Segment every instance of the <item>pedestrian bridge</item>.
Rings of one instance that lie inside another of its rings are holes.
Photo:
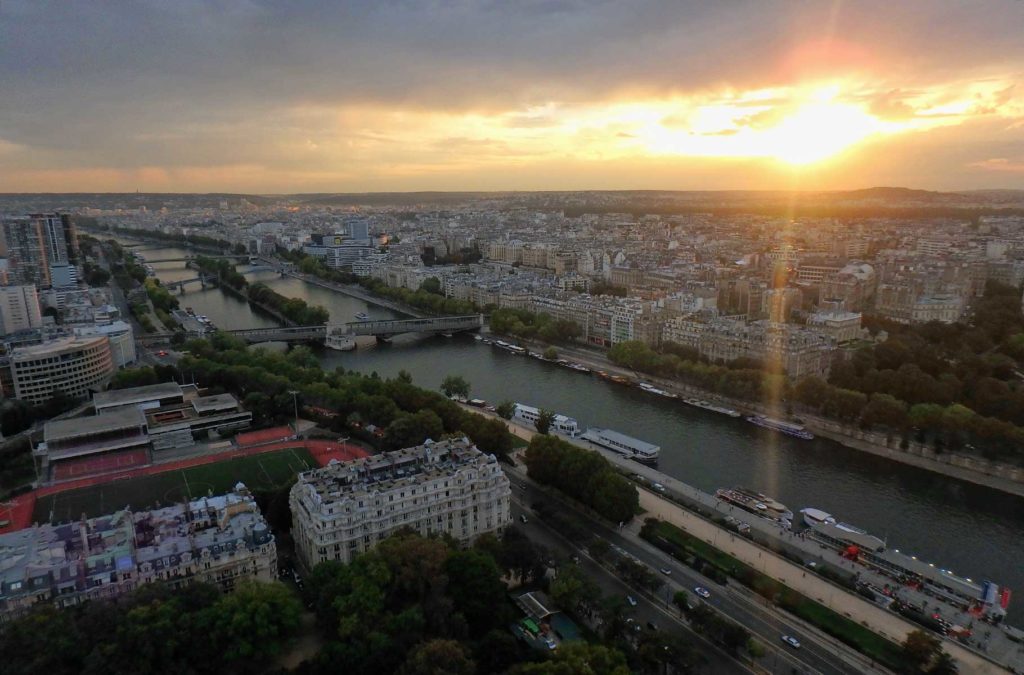
[[[351,336],[372,336],[379,340],[386,341],[397,335],[408,333],[443,334],[479,330],[483,325],[483,315],[473,315],[393,320],[372,320],[352,322],[331,326]],[[303,342],[322,341],[326,338],[328,325],[308,326],[282,327],[223,331],[241,338],[250,344],[266,342]]]

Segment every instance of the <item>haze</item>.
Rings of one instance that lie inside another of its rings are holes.
[[[0,6],[0,183],[1,191],[225,191],[270,193],[399,190],[672,189],[847,189],[880,184],[931,189],[1024,188],[1024,3],[1013,0],[869,2],[606,2],[602,1],[506,2],[199,2],[78,3],[5,0]]]

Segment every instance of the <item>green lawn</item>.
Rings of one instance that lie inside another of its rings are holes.
[[[131,479],[123,479],[100,485],[63,492],[40,498],[36,503],[33,519],[37,522],[76,520],[84,513],[88,518],[110,513],[128,506],[135,509],[146,509],[203,496],[209,493],[220,494],[230,490],[240,481],[253,490],[267,490],[285,485],[297,472],[318,466],[306,449],[299,448],[267,453]]]

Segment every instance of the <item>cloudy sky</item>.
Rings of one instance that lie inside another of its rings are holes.
[[[136,1],[0,0],[0,191],[187,191],[298,192],[531,189],[836,189],[896,185],[931,189],[1024,188],[1024,3],[1020,0],[771,0],[659,1],[565,0],[364,0],[357,2],[148,0]]]

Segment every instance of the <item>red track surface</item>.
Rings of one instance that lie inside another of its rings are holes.
[[[369,456],[367,452],[356,446],[328,441],[299,439],[242,448],[233,448],[217,454],[190,458],[164,464],[150,465],[139,468],[107,473],[100,476],[85,477],[39,488],[31,492],[18,496],[9,502],[0,504],[0,520],[9,520],[10,524],[0,528],[0,534],[25,528],[32,524],[31,519],[37,498],[66,491],[112,482],[116,480],[146,476],[224,461],[230,459],[295,448],[305,448],[322,467],[332,459],[343,461]]]
[[[235,444],[240,448],[246,448],[258,445],[287,441],[295,436],[295,432],[287,426],[273,428],[238,434],[235,438]]]
[[[99,456],[68,460],[58,462],[54,465],[52,476],[54,481],[62,481],[84,476],[109,472],[120,469],[126,469],[146,465],[149,461],[147,450],[129,450],[121,452],[109,453]]]

